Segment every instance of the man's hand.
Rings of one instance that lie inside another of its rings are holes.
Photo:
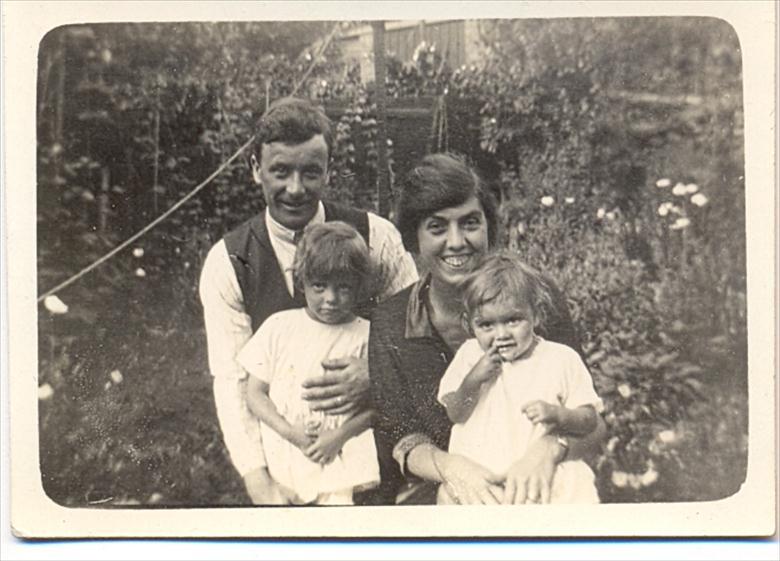
[[[304,391],[302,395],[303,399],[309,401],[312,410],[321,410],[330,415],[335,415],[355,412],[362,408],[368,397],[370,384],[368,374],[368,360],[363,358],[348,357],[344,358],[326,360],[321,364],[325,370],[325,375],[309,378],[303,382]]]
[[[528,449],[525,455],[511,466],[507,473],[505,485],[504,504],[549,503],[550,499],[552,483],[557,463],[561,456],[560,446],[552,436],[546,435],[534,441]]]
[[[244,475],[243,480],[248,494],[253,504],[258,505],[286,505],[291,504],[291,501],[271,477],[267,469],[263,467],[254,470]]]

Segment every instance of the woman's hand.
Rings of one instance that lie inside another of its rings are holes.
[[[359,410],[366,403],[369,392],[370,384],[368,373],[368,360],[363,358],[348,357],[323,361],[322,366],[326,371],[324,375],[312,377],[304,381],[302,398],[309,402],[312,410],[320,410],[330,415],[335,415],[351,413]]]
[[[561,447],[553,436],[544,435],[531,444],[524,456],[510,467],[507,473],[504,492],[503,504],[549,503],[552,483],[556,467],[562,453]]]
[[[463,456],[452,454],[446,454],[445,459],[441,464],[441,474],[444,480],[445,492],[456,504],[483,504],[494,505],[503,503],[504,491],[501,487],[502,479],[485,468]]]

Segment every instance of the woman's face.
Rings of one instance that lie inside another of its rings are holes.
[[[475,196],[461,205],[436,211],[421,222],[417,231],[419,254],[423,264],[430,272],[434,280],[453,286],[458,285],[473,270],[480,258],[488,249],[488,224],[481,204]]]

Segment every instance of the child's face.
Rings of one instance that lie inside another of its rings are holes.
[[[358,282],[354,276],[348,275],[342,275],[324,279],[313,279],[304,283],[304,293],[307,304],[308,314],[315,320],[328,324],[338,324],[350,321],[354,318],[353,310],[355,305]]]
[[[534,340],[535,317],[529,305],[510,305],[506,301],[494,300],[481,305],[471,318],[471,327],[482,349],[486,351],[492,346],[496,346],[502,359],[508,363],[521,357],[531,346]]]

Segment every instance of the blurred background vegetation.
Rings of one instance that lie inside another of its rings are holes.
[[[744,193],[741,57],[737,36],[724,21],[700,18],[597,19],[458,21],[388,26],[387,98],[388,199],[396,181],[423,153],[448,149],[466,154],[490,183],[501,203],[501,241],[556,277],[567,293],[599,393],[604,398],[610,437],[594,466],[603,502],[710,500],[736,493],[745,476],[747,449],[747,394]],[[329,197],[370,209],[379,208],[376,92],[366,75],[371,49],[350,58],[367,27],[358,22],[114,24],[60,27],[41,41],[38,63],[38,293],[43,293],[111,249],[170,207],[244,144],[268,102],[293,92],[319,101],[337,125]],[[194,199],[131,247],[38,307],[39,404],[41,469],[45,491],[56,501],[67,506],[247,504],[247,498],[223,446],[214,410],[197,287],[204,254],[224,233],[263,208],[262,194],[251,182],[245,159],[238,159]]]

